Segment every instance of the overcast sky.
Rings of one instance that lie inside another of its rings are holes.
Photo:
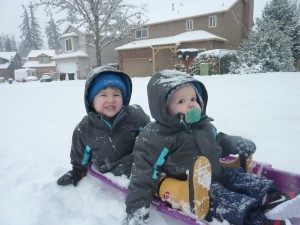
[[[22,22],[22,18],[21,16],[23,12],[22,4],[26,6],[27,10],[30,0],[0,0],[0,34],[5,34],[14,35],[17,41],[21,40],[20,39],[20,30],[19,26]],[[148,11],[156,10],[157,8],[161,9],[167,7],[171,7],[173,2],[178,5],[181,1],[183,4],[202,0],[127,0],[127,2],[138,5],[144,3],[148,4]],[[46,15],[46,12],[41,8],[36,11],[35,14],[39,21],[39,23],[42,28],[42,35],[46,36],[44,30],[46,25],[49,20]],[[254,0],[254,18],[261,16],[261,12],[267,2],[271,0]],[[54,19],[58,18],[59,15],[53,15]],[[61,27],[61,31],[65,28]]]

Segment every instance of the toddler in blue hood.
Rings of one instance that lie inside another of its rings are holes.
[[[58,185],[66,185],[73,184],[74,186],[87,174],[87,164],[92,160],[94,166],[102,173],[112,172],[115,176],[125,175],[130,176],[133,157],[132,153],[136,138],[144,127],[150,120],[141,107],[137,105],[129,105],[132,91],[132,83],[130,77],[126,74],[108,66],[94,68],[86,80],[84,96],[84,101],[87,114],[76,127],[73,133],[71,151],[70,155],[71,159],[72,169],[57,180]]]

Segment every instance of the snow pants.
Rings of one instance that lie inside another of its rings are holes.
[[[245,173],[243,169],[239,168],[240,169],[225,167],[224,166],[222,176],[222,181],[218,182],[212,181],[210,192],[210,210],[206,218],[209,222],[214,217],[221,221],[226,220],[231,224],[238,225],[261,225],[266,219],[261,209],[262,201],[266,194],[271,191],[278,191],[273,181],[262,178],[250,173]]]

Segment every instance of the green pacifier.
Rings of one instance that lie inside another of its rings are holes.
[[[197,108],[193,108],[189,110],[186,115],[186,119],[188,123],[194,123],[199,121],[201,117],[201,113],[200,110],[196,109]]]

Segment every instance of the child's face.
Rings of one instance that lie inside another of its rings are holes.
[[[186,118],[188,110],[193,109],[191,108],[196,108],[201,111],[201,108],[197,101],[197,96],[195,90],[191,85],[187,85],[187,86],[180,87],[174,91],[174,92],[171,96],[169,101],[167,105],[167,108],[168,114],[172,116],[177,114],[180,113],[184,114]],[[188,123],[187,120],[186,123]]]
[[[103,89],[99,92],[96,95],[93,100],[93,106],[96,112],[99,113],[103,114],[105,116],[109,119],[113,119],[120,111],[122,109],[123,103],[122,95],[121,91],[117,88],[113,87],[108,87],[104,89]]]

